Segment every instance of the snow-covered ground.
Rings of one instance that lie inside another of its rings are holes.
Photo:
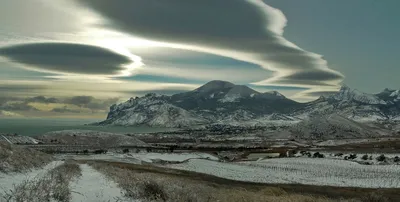
[[[375,143],[386,141],[395,141],[400,140],[400,138],[396,137],[382,137],[380,138],[366,138],[348,139],[335,139],[320,141],[313,141],[313,145],[318,146],[337,146],[349,144],[355,144],[372,143],[377,142]]]
[[[82,172],[82,176],[78,179],[70,183],[71,193],[72,197],[71,202],[94,202],[121,201],[126,202],[131,201],[135,201],[140,202],[138,201],[125,198],[121,189],[117,185],[116,183],[108,179],[100,173],[89,166],[85,164],[80,165]]]
[[[201,153],[195,152],[197,153],[131,153],[127,155],[138,159],[139,159],[145,162],[153,162],[153,160],[175,161],[181,162],[185,161],[189,159],[208,159],[217,161],[219,159],[218,158],[212,155],[205,153]]]
[[[54,168],[63,163],[62,161],[53,161],[44,167],[40,169],[34,169],[30,171],[22,173],[1,173],[0,171],[0,195],[7,191],[11,190],[14,186],[19,184],[27,180],[31,180],[42,176],[50,170]]]
[[[181,162],[185,161],[189,159],[208,159],[217,161],[219,158],[210,154],[197,152],[189,153],[148,153],[144,152],[136,153],[126,153],[126,154],[111,152],[106,153],[108,154],[86,155],[59,155],[58,158],[61,159],[65,159],[72,158],[78,160],[88,159],[89,160],[103,160],[123,162],[138,164],[140,164],[142,161],[150,163],[156,160],[172,161]]]
[[[348,187],[392,188],[400,188],[400,166],[392,165],[361,165],[354,162],[332,159],[293,158],[282,158],[278,159],[271,159],[254,162],[226,163],[211,161],[200,159],[194,159],[182,164],[167,165],[167,167],[178,169],[187,170],[214,175],[216,176],[234,180],[265,183],[305,184],[316,185],[322,185]]]
[[[319,153],[324,155],[324,159],[325,158],[340,160],[346,160],[345,158],[347,157],[349,162],[350,161],[357,162],[357,163],[364,164],[369,163],[367,164],[374,165],[387,165],[391,164],[400,166],[400,162],[398,162],[394,161],[396,157],[399,158],[400,154],[398,153],[368,153],[346,152],[332,152],[318,151]],[[379,156],[383,155],[385,159],[380,161],[376,160]],[[307,158],[309,157],[303,156],[299,153],[295,156]],[[353,155],[357,156],[353,159],[351,158],[348,158],[352,155]],[[314,154],[314,151],[309,153]],[[340,153],[342,155],[337,155]]]

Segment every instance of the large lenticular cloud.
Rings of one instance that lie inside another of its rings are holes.
[[[127,66],[133,62],[130,58],[113,52],[105,48],[88,45],[79,44],[57,43],[34,43],[30,44],[23,44],[0,48],[0,56],[6,57],[13,62],[24,65],[27,68],[47,72],[76,74],[99,75],[107,75],[111,76],[121,74],[125,71],[127,71]]]
[[[103,16],[106,20],[102,26],[123,31],[137,36],[152,40],[187,45],[196,50],[204,51],[258,64],[262,67],[274,72],[274,76],[255,83],[261,85],[298,86],[323,89],[323,86],[336,86],[344,79],[342,74],[328,68],[327,63],[320,55],[303,50],[287,40],[283,36],[283,30],[286,25],[287,20],[281,11],[271,7],[258,0],[165,0],[77,0]]]

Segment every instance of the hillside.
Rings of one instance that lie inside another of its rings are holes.
[[[17,145],[13,145],[0,141],[0,172],[18,172],[30,169],[32,168],[44,166],[52,160],[52,158],[50,155],[39,152],[33,149],[26,148]]]
[[[120,134],[104,132],[85,130],[66,130],[60,131],[50,132],[37,137],[37,139],[44,143],[50,144],[73,145],[84,145],[102,147],[108,148],[106,147],[130,146],[143,146],[147,145],[147,144],[133,137]]]
[[[325,140],[335,139],[358,138],[368,138],[384,136],[391,133],[388,131],[384,131],[383,129],[377,130],[365,124],[356,122],[342,116],[335,114],[329,115],[319,115],[313,116],[297,124],[293,125],[290,129],[291,134],[291,138],[302,139]]]

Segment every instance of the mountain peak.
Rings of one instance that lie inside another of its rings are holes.
[[[352,89],[348,86],[344,84],[345,85],[342,85],[339,91],[340,92],[347,92],[351,90]]]
[[[267,92],[269,93],[279,97],[285,97],[285,96],[277,91],[269,91],[271,92]]]
[[[208,92],[220,89],[231,88],[235,86],[234,84],[226,81],[218,80],[213,80],[196,89],[195,90],[195,91],[202,92]]]

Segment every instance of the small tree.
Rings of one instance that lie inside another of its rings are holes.
[[[324,158],[324,155],[318,152],[317,152],[313,154],[313,158]]]
[[[379,156],[376,158],[376,160],[381,162],[386,160],[386,158],[383,154]]]
[[[351,160],[358,158],[357,157],[357,155],[355,154],[349,154],[351,155],[347,158]]]
[[[343,156],[343,153],[336,153],[335,156],[339,157]]]
[[[400,158],[397,156],[395,157],[394,158],[394,162],[400,162]]]
[[[368,160],[368,155],[363,155],[361,159],[364,160]]]

